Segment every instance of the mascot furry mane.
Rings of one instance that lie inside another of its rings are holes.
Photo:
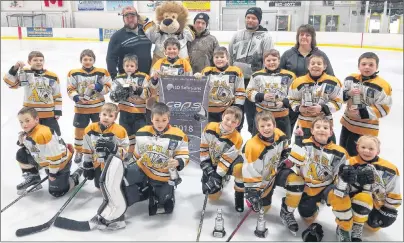
[[[164,3],[156,8],[156,20],[159,25],[162,32],[170,34],[178,33],[182,32],[187,23],[188,19],[188,11],[185,7],[180,4],[173,1],[169,1]]]

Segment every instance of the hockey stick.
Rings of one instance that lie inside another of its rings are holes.
[[[205,197],[203,207],[201,214],[201,217],[198,229],[197,237],[196,241],[199,242],[199,240],[202,228],[204,217],[205,211],[207,204],[208,198],[208,194],[206,194]]]
[[[1,210],[1,214],[3,212],[14,204],[22,198],[24,197],[39,186],[40,185],[46,180],[48,179],[48,176],[47,176],[41,180],[41,181],[36,184],[31,188],[28,190],[27,190],[21,195],[12,202],[5,207]]]
[[[69,198],[65,203],[53,217],[47,222],[41,225],[30,227],[18,229],[16,232],[16,236],[20,237],[35,233],[36,233],[49,229],[56,219],[62,212],[67,206],[70,202],[80,190],[83,186],[87,180],[88,179],[84,179],[77,187]]]

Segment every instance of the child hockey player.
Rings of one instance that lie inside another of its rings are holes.
[[[55,197],[60,197],[79,184],[79,178],[82,172],[80,169],[70,175],[71,162],[73,149],[71,145],[66,145],[63,140],[55,132],[52,128],[39,124],[39,113],[32,107],[23,107],[18,113],[18,117],[20,125],[23,130],[19,135],[17,144],[21,147],[17,152],[16,157],[22,171],[24,181],[17,185],[17,192],[20,196],[30,187],[40,182],[39,169],[45,167],[48,174],[49,186],[49,193]],[[35,190],[42,189],[41,184]]]
[[[210,89],[209,93],[209,97],[208,118],[209,122],[220,122],[222,119],[223,112],[229,107],[233,105],[239,107],[242,111],[244,110],[245,94],[244,80],[242,72],[237,66],[229,66],[229,53],[225,47],[218,47],[214,49],[213,57],[214,67],[205,67],[199,75],[199,73],[195,74],[196,77],[203,76],[208,76]],[[237,131],[241,131],[243,118]]]
[[[32,107],[37,110],[40,124],[47,126],[54,130],[59,137],[61,134],[59,125],[57,121],[62,114],[62,97],[60,91],[60,87],[59,80],[56,74],[43,68],[44,62],[44,55],[38,51],[31,51],[28,56],[28,63],[31,68],[22,68],[26,65],[22,61],[18,61],[14,66],[10,68],[9,72],[5,74],[4,80],[8,87],[12,89],[16,89],[24,87],[24,98],[23,107]]]
[[[85,128],[83,146],[83,161],[81,166],[84,170],[83,176],[89,180],[94,180],[95,187],[100,188],[99,182],[101,173],[105,166],[105,161],[109,154],[113,154],[123,159],[127,152],[129,144],[127,133],[124,127],[115,123],[119,110],[116,104],[111,103],[107,103],[102,106],[99,116],[101,121],[92,123]]]
[[[221,122],[211,122],[207,124],[201,136],[200,153],[200,166],[203,171],[202,182],[202,189],[204,194],[209,194],[209,200],[218,200],[222,192],[222,183],[227,175],[233,175],[235,178],[235,210],[242,213],[244,209],[244,189],[242,173],[242,169],[243,161],[240,155],[242,143],[243,143],[241,135],[236,129],[239,125],[242,118],[242,112],[237,106],[230,106],[223,112]]]
[[[136,135],[137,140],[135,146],[135,150],[134,155],[137,161],[136,163],[131,163],[125,166],[122,160],[115,156],[107,158],[106,165],[103,175],[100,179],[104,201],[98,210],[98,214],[92,219],[91,227],[103,230],[115,230],[125,227],[124,214],[127,208],[137,202],[149,199],[149,216],[154,215],[157,213],[162,213],[169,214],[173,212],[175,200],[174,193],[174,189],[181,181],[176,170],[182,170],[189,160],[188,139],[186,135],[178,128],[169,125],[170,115],[169,106],[158,102],[153,107],[151,117],[153,126],[145,126],[138,131]]]
[[[314,119],[321,114],[323,114],[332,120],[332,114],[340,109],[342,105],[342,86],[339,80],[335,77],[325,73],[327,66],[323,56],[317,53],[313,53],[308,59],[308,67],[309,73],[294,80],[290,86],[288,96],[291,107],[294,111],[299,112],[298,122],[298,128],[296,129],[296,133],[304,139],[311,137],[311,125]],[[336,142],[334,134],[332,132],[332,139],[334,143]]]
[[[336,217],[338,241],[351,241],[350,232],[353,224],[350,197],[346,194],[347,184],[353,184],[356,179],[355,169],[351,166],[347,164],[347,153],[344,148],[335,144],[331,141],[332,133],[332,121],[324,115],[320,115],[314,119],[311,125],[312,136],[308,139],[303,140],[301,146],[295,144],[292,148],[289,158],[289,160],[295,164],[292,169],[303,177],[305,181],[305,188],[298,207],[298,211],[300,215],[309,225],[314,221],[318,214],[319,209],[317,205],[322,199],[331,207],[333,212]]]
[[[373,136],[365,135],[358,139],[356,148],[358,152],[357,156],[350,158],[349,164],[354,166],[357,171],[357,179],[356,183],[350,186],[350,194],[352,202],[353,216],[352,241],[362,241],[363,226],[366,223],[372,231],[376,231],[382,228],[388,227],[394,223],[397,217],[397,210],[402,202],[402,197],[400,191],[400,176],[397,167],[391,163],[379,157],[380,149],[380,142],[378,138]]]
[[[389,114],[392,104],[392,89],[389,83],[380,77],[378,73],[379,58],[374,52],[366,52],[361,55],[358,60],[358,67],[361,74],[353,74],[347,77],[344,82],[343,97],[344,102],[347,102],[347,107],[341,120],[342,126],[340,137],[340,145],[344,147],[348,152],[351,157],[357,155],[356,147],[355,143],[361,135],[367,135],[378,136],[379,126],[379,119]]]
[[[282,203],[280,215],[282,221],[295,236],[298,229],[298,225],[293,214],[299,203],[304,187],[304,182],[302,178],[293,171],[289,169],[284,161],[287,159],[290,149],[288,149],[288,139],[284,133],[276,127],[276,122],[274,117],[271,112],[265,110],[256,114],[255,123],[259,133],[247,141],[243,151],[244,162],[242,172],[245,188],[246,198],[252,206],[253,210],[259,212],[263,206],[265,211],[269,210],[272,203],[272,197],[275,187],[279,186],[286,189],[286,197],[282,198]]]
[[[264,69],[258,71],[253,74],[246,90],[247,97],[251,102],[255,103],[257,112],[264,110],[268,110],[272,112],[276,122],[276,127],[286,134],[289,139],[291,136],[289,114],[289,101],[287,97],[289,87],[296,77],[294,73],[283,69],[279,69],[280,59],[280,55],[278,51],[274,49],[272,49],[264,53]],[[256,134],[257,130],[258,129],[254,129]]]
[[[119,74],[113,82],[110,97],[114,102],[119,102],[118,108],[119,106],[120,113],[119,124],[125,128],[128,134],[130,146],[125,161],[128,162],[133,156],[134,146],[136,142],[136,132],[141,128],[146,125],[146,99],[151,96],[151,90],[149,82],[149,77],[147,74],[137,71],[138,65],[138,61],[137,56],[131,55],[133,56],[128,55],[123,58],[123,65],[125,72],[124,74]]]
[[[163,75],[170,75],[189,76],[193,75],[191,66],[188,60],[184,58],[179,58],[180,43],[175,37],[170,37],[164,41],[164,49],[166,57],[158,60],[153,66],[151,70],[151,88],[154,90],[152,96],[154,97],[147,100],[147,108],[150,109],[158,99],[159,88],[157,87],[159,78]]]
[[[99,122],[99,113],[102,107],[105,102],[104,95],[108,93],[111,86],[111,80],[110,75],[106,69],[101,68],[97,68],[93,66],[96,59],[94,52],[88,49],[84,49],[80,55],[80,61],[83,68],[71,70],[68,74],[67,92],[69,96],[75,103],[73,125],[75,128],[75,140],[74,147],[76,151],[74,162],[77,163],[82,163],[82,150],[84,133],[84,129],[88,126],[90,121],[95,122]]]

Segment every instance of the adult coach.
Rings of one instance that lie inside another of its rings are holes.
[[[310,24],[304,24],[299,27],[296,34],[296,42],[295,46],[283,53],[281,57],[280,64],[280,69],[285,69],[294,73],[295,73],[296,77],[306,75],[308,71],[306,58],[310,56],[313,52],[320,53],[324,57],[327,67],[325,71],[327,74],[335,76],[330,62],[326,54],[317,48],[316,35],[315,29]],[[299,113],[289,109],[289,115],[292,134]]]
[[[190,62],[193,72],[194,73],[201,72],[204,67],[210,66],[214,66],[213,59],[213,53],[215,48],[219,46],[218,42],[215,36],[211,35],[207,27],[209,23],[209,16],[205,13],[198,13],[194,19],[194,24],[188,27],[195,33],[195,38],[193,42],[188,42],[188,54],[190,58]]]
[[[231,65],[238,66],[243,71],[245,88],[248,86],[252,73],[262,69],[263,67],[263,55],[265,51],[269,51],[274,46],[272,38],[268,30],[260,25],[262,18],[262,10],[258,7],[252,7],[247,10],[245,17],[245,24],[246,28],[236,32],[231,41],[229,47],[230,58]],[[256,111],[255,104],[246,99],[245,102],[244,109],[248,125],[248,130],[253,136],[253,124]],[[243,127],[243,120],[240,126]]]
[[[119,73],[124,73],[123,64],[123,59],[125,55],[136,55],[139,61],[138,65],[138,69],[140,72],[149,73],[151,66],[151,50],[152,44],[150,40],[146,37],[141,25],[138,22],[139,16],[135,8],[131,6],[127,6],[122,11],[124,27],[113,34],[109,42],[106,60],[108,70],[113,80],[117,75]]]

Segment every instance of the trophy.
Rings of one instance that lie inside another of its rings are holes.
[[[267,103],[269,107],[276,107],[276,93],[274,89],[270,88],[268,92],[271,96],[271,97],[267,102]]]
[[[180,177],[176,168],[169,168],[169,172],[170,178],[168,182],[168,184],[175,187],[181,183],[182,181],[182,179]]]
[[[353,109],[357,109],[361,108],[361,97],[360,93],[358,94],[354,94],[352,98],[352,103],[351,108]],[[353,88],[357,89],[361,89],[360,88],[359,84],[353,84]]]
[[[213,233],[213,236],[219,238],[223,238],[226,234],[224,227],[224,220],[222,214],[222,209],[218,209],[217,212],[217,216],[215,220],[215,225]]]
[[[305,86],[303,96],[303,105],[306,106],[312,106],[313,104],[313,100],[312,93],[308,84],[303,85]]]
[[[29,85],[28,79],[28,75],[23,68],[20,68],[19,70],[18,79],[20,82],[20,86],[25,86]]]
[[[266,238],[268,233],[268,228],[266,228],[266,222],[264,218],[264,208],[261,208],[259,212],[259,216],[257,221],[257,225],[255,230],[254,233],[257,237],[262,238]]]

